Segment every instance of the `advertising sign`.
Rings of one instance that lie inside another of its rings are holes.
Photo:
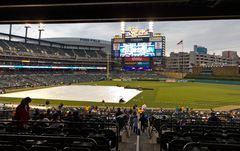
[[[129,31],[126,31],[126,36],[129,37],[134,37],[143,36],[147,36],[149,34],[149,30],[147,29],[139,29],[135,27],[131,27],[127,30]]]
[[[162,41],[162,37],[153,37],[149,38],[149,41],[155,42]]]
[[[150,61],[150,58],[148,57],[128,57],[124,58],[125,60],[125,62],[130,62],[143,61]]]
[[[117,38],[113,39],[113,42],[116,43],[121,43],[125,42],[125,39],[123,38]]]

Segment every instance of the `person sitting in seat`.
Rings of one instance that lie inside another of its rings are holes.
[[[216,116],[214,112],[212,112],[210,117],[208,119],[207,123],[211,125],[219,125],[221,122],[221,120]]]
[[[62,122],[61,121],[59,113],[54,113],[52,117],[51,123],[52,122],[50,126],[50,128],[60,128],[64,125],[63,124],[58,122]]]
[[[44,113],[40,113],[39,115],[39,119],[36,121],[43,122],[38,124],[40,124],[40,125],[45,127],[49,126],[49,121],[50,121],[46,116]]]
[[[123,114],[123,113],[120,108],[117,108],[117,112],[115,114],[116,118],[117,117],[122,114]]]

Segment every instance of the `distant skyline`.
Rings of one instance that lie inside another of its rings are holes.
[[[176,45],[179,41],[183,40],[184,52],[193,51],[193,45],[200,45],[208,48],[208,53],[213,54],[221,55],[221,51],[228,50],[238,51],[238,55],[240,56],[240,20],[209,20],[207,21],[170,21],[154,22],[154,32],[160,33],[166,37],[166,54],[169,55],[172,51],[176,52],[181,51],[181,46]],[[116,35],[120,35],[120,22],[114,23],[89,23],[67,24],[45,24],[45,31],[42,32],[42,38],[67,37],[88,38],[105,40],[109,41]],[[148,29],[148,22],[126,22],[126,28],[131,27],[135,27],[143,29]],[[24,36],[25,32],[24,24],[18,25],[13,25],[12,34]],[[34,38],[38,38],[38,24],[33,24],[28,33],[28,37]],[[9,33],[9,25],[0,25],[0,32]]]

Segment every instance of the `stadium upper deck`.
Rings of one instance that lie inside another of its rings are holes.
[[[0,65],[28,65],[37,66],[46,65],[69,66],[97,66],[106,67],[106,57],[107,57],[106,53],[101,50],[106,47],[103,46],[96,45],[74,44],[66,44],[54,42],[43,40],[40,41],[36,39],[29,38],[25,41],[25,37],[11,35],[11,38],[8,34],[0,33]]]
[[[82,45],[91,46],[102,47],[102,51],[106,53],[110,53],[111,47],[111,43],[110,41],[95,39],[82,38],[70,37],[60,37],[56,38],[46,38],[44,39],[48,41],[60,43],[68,45],[77,45],[81,44]]]

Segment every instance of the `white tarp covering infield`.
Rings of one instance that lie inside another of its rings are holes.
[[[141,92],[143,92],[135,89],[125,89],[124,87],[110,86],[100,86],[80,85],[70,85],[68,86],[61,86],[57,87],[47,88],[32,90],[18,92],[3,94],[0,95],[0,97],[21,98],[30,97],[34,99],[40,99],[59,100],[80,101],[103,102],[101,101],[103,100],[109,103],[119,103],[120,98],[123,98],[126,103]]]

